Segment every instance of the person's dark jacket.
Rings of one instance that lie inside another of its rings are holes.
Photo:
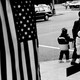
[[[72,32],[74,41],[76,38],[77,34],[80,29],[80,17],[79,20],[75,21],[73,27]]]
[[[72,37],[71,39],[70,36],[67,34],[62,33],[58,38],[58,43],[61,44],[69,44],[70,41],[73,41]]]

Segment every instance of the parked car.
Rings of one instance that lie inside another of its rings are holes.
[[[39,4],[38,6],[43,8],[45,12],[46,12],[50,15],[48,16],[52,16],[52,11],[50,6],[45,4]]]
[[[45,21],[49,20],[49,18],[51,15],[50,11],[48,10],[50,9],[46,9],[49,7],[45,6],[47,7],[40,5],[35,5],[35,12],[36,20],[39,19],[44,19]]]
[[[67,1],[64,3],[61,4],[64,6],[66,6],[70,8],[71,9],[76,8],[80,8],[80,0],[75,0],[73,1]]]
[[[77,1],[72,1],[69,5],[70,9],[76,8],[80,8],[80,1],[79,1],[75,0]]]

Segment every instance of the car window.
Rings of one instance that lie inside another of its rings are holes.
[[[39,8],[37,7],[35,7],[35,11],[39,11]]]
[[[45,10],[41,7],[39,7],[39,10],[41,11]]]
[[[49,9],[50,8],[46,6],[42,7],[45,9]]]

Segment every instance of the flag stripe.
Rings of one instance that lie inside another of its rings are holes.
[[[34,53],[34,57],[35,61],[34,59],[35,63],[36,73],[36,79],[38,80],[38,79],[39,76],[37,72],[39,67],[38,59],[37,50],[38,49],[37,46],[37,40],[35,40],[37,39],[33,40],[33,48],[35,55]]]
[[[30,55],[28,47],[28,42],[25,42],[24,44],[24,48],[26,60],[27,72],[28,72],[27,76],[28,74],[28,79],[33,80],[32,77],[32,73],[31,69],[30,58],[29,53]]]
[[[20,80],[20,76],[19,65],[19,60],[18,49],[17,38],[15,28],[12,14],[12,10],[11,9],[9,0],[6,0],[6,4],[7,12],[9,13],[7,13],[10,27],[12,39],[13,41],[14,50],[15,54],[14,53],[15,59],[16,71],[17,76],[17,80]]]
[[[1,77],[1,50],[0,53],[0,80],[2,80]]]
[[[9,23],[8,23],[7,12],[6,12],[6,2],[5,1],[3,2],[3,0],[0,1],[2,2],[2,7],[3,7],[3,13],[5,13],[4,17],[5,17],[5,20],[4,21],[6,20],[6,23],[5,24],[7,25],[5,26],[7,31],[6,34],[4,34],[4,36],[6,35],[9,35],[7,37],[8,38],[8,43],[7,44],[9,44],[9,49],[10,49],[11,62],[12,64],[11,65],[12,65],[13,78],[14,80],[18,80],[16,79],[16,70],[15,70],[15,58],[14,58],[14,48],[13,48],[13,43],[12,44],[11,33],[10,33]],[[7,55],[8,53],[6,54]],[[6,43],[5,44],[6,45]],[[7,26],[7,27],[6,27]],[[5,38],[5,37],[4,37]],[[5,40],[5,39],[4,40]],[[7,48],[7,47],[6,48]],[[7,74],[8,75],[8,74]],[[8,76],[7,76],[8,77]]]
[[[24,43],[22,41],[21,45],[21,49],[22,55],[21,54],[22,58],[23,68],[24,76],[24,80],[28,80],[28,76],[27,73],[28,75],[27,71],[26,60],[25,54],[26,54],[28,53],[25,53],[24,48]]]
[[[31,40],[29,41],[28,42],[29,51],[30,55],[29,53],[30,61],[31,68],[32,74],[32,76],[33,80],[36,80],[36,72],[35,68],[36,70],[35,66],[34,53],[32,40]]]
[[[2,78],[2,80],[6,80],[7,79],[7,75],[6,75],[6,54],[5,54],[4,38],[3,38],[3,32],[2,31],[4,31],[2,30],[2,21],[1,21],[1,15],[0,15],[0,36],[1,36],[1,40],[0,41],[1,41],[1,44],[0,45],[2,46],[0,48],[1,48],[1,61],[3,61],[1,62],[1,78]],[[1,2],[0,2],[0,12],[1,12]],[[1,14],[1,13],[0,14]]]
[[[3,40],[2,28],[1,19],[1,14],[0,16],[0,27],[1,25],[0,31],[1,41],[0,39],[1,43],[0,41],[1,46],[3,45],[1,44]],[[1,50],[0,53],[0,80],[2,80],[1,77]],[[1,48],[0,47],[0,49],[1,49]]]
[[[1,50],[0,53],[0,80],[2,80],[1,77]],[[2,27],[1,22],[1,17],[0,20],[0,24]],[[2,37],[1,36],[1,38],[2,38]]]
[[[18,50],[19,60],[19,64],[20,72],[21,80],[24,80],[23,70],[22,63],[21,50],[21,46],[19,42],[18,43]]]
[[[8,66],[7,63],[9,63],[11,65],[10,61],[9,60],[10,59],[10,56],[9,53],[11,52],[9,51],[9,45],[8,45],[8,35],[7,35],[7,31],[6,31],[6,23],[5,24],[4,13],[3,12],[2,4],[0,4],[1,5],[1,21],[2,21],[2,31],[3,31],[4,45],[5,45],[5,53],[3,53],[4,55],[1,56],[2,57],[2,60],[1,61],[4,61],[5,60],[5,63],[1,62],[3,64],[1,65],[1,69],[2,71],[1,71],[3,73],[3,71],[6,72],[6,74],[2,74],[2,77],[4,79],[4,76],[7,76],[5,80],[11,78],[9,77],[10,75],[7,74],[9,72],[10,73],[9,71],[11,70],[11,67],[8,68]],[[4,66],[5,66],[6,68],[4,69]],[[3,70],[8,69],[6,71]],[[7,59],[7,57],[9,58]],[[6,53],[6,54],[5,54]],[[9,57],[8,57],[9,56]],[[5,58],[5,59],[4,59]],[[3,59],[4,59],[4,60]],[[3,65],[4,64],[4,65]],[[3,65],[3,66],[2,65]],[[5,65],[6,65],[6,66]],[[10,68],[10,69],[9,68]]]

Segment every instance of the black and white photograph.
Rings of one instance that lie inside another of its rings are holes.
[[[80,80],[80,0],[0,0],[0,46],[0,80]]]

